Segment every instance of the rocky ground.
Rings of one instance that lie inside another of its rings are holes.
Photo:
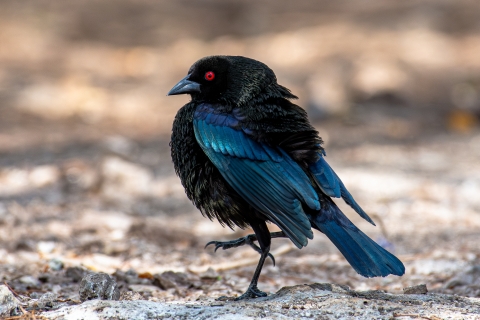
[[[343,1],[318,6],[302,0],[293,8],[284,0],[277,7],[239,0],[234,7],[214,5],[216,1],[206,1],[208,10],[191,2],[142,1],[142,5],[122,0],[118,6],[86,0],[68,4],[61,1],[37,1],[21,7],[16,1],[5,1],[0,16],[0,188],[0,316],[12,319],[143,318],[282,318],[479,319],[480,275],[480,127],[480,85],[478,5],[470,2],[409,1],[394,5],[375,0],[356,8]],[[407,270],[405,276],[369,279],[358,276],[330,242],[319,232],[304,250],[295,249],[287,240],[277,239],[272,246],[278,265],[266,264],[259,285],[270,297],[248,302],[216,301],[221,296],[237,296],[247,288],[259,255],[247,248],[216,252],[203,246],[210,240],[232,239],[248,234],[250,230],[228,230],[202,217],[187,199],[171,164],[168,143],[174,113],[188,98],[164,96],[197,58],[214,53],[247,55],[262,60],[276,71],[280,82],[300,96],[299,104],[307,109],[326,144],[327,160],[378,226],[370,226],[339,200],[339,204],[356,225],[403,260]],[[111,276],[100,296],[119,300],[81,302],[95,296],[84,289],[94,284],[81,281],[89,274],[102,272]],[[428,294],[404,295],[404,287],[427,284]],[[257,11],[269,22],[254,17]]]
[[[218,301],[210,299],[185,303],[161,303],[142,300],[137,298],[120,301],[92,300],[77,306],[67,307],[41,314],[44,319],[187,319],[294,319],[371,319],[478,319],[480,312],[480,299],[436,294],[428,294],[396,295],[377,290],[369,291],[352,291],[347,288],[329,284],[312,283],[308,285],[301,285],[290,287],[285,287],[271,296],[254,300],[238,302]]]

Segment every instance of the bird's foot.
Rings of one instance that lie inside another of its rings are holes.
[[[250,299],[260,297],[266,297],[267,295],[268,294],[258,289],[259,288],[255,285],[250,285],[246,292],[240,296],[234,299],[236,301],[247,299]]]
[[[214,244],[215,246],[215,252],[220,248],[224,249],[222,250],[226,250],[228,249],[242,246],[248,243],[248,244],[252,243],[253,245],[253,240],[250,239],[251,235],[248,235],[248,236],[229,241],[211,241],[206,244],[205,248],[206,248],[210,245]]]
[[[248,245],[254,249],[254,250],[260,254],[262,254],[262,250],[252,241],[258,240],[257,239],[255,235],[247,235],[247,236],[233,240],[229,241],[211,241],[206,244],[205,248],[206,248],[210,245],[215,245],[215,253],[220,247],[224,250],[226,250],[232,248],[239,247],[244,245]],[[270,253],[268,253],[268,258],[269,256],[272,260],[274,267],[275,265],[275,260],[274,256]]]

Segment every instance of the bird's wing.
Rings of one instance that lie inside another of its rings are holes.
[[[313,175],[315,181],[320,189],[327,195],[331,197],[342,198],[349,205],[363,218],[372,224],[375,225],[373,221],[361,207],[357,203],[354,199],[338,176],[329,165],[325,160],[322,154],[319,154],[319,160],[314,164],[309,167],[310,171]]]
[[[307,244],[308,238],[313,239],[310,222],[303,209],[304,205],[314,210],[320,210],[319,199],[306,174],[284,151],[253,140],[239,128],[237,119],[230,115],[212,113],[210,108],[197,110],[194,116],[193,122],[196,139],[206,154],[232,188],[241,195],[243,199],[282,229],[297,247],[301,248]]]

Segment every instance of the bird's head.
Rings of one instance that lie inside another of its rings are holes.
[[[242,105],[255,98],[263,92],[267,93],[271,96],[275,96],[274,92],[279,90],[275,87],[286,89],[278,85],[274,72],[266,65],[258,61],[248,58],[240,56],[210,56],[201,59],[194,63],[190,69],[187,76],[178,82],[170,91],[167,95],[190,94],[193,100],[197,101],[218,102],[230,104]],[[293,98],[291,94],[285,98]]]

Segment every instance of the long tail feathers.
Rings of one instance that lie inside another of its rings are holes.
[[[319,214],[313,219],[313,224],[330,239],[341,252],[353,268],[362,276],[369,277],[386,276],[390,274],[401,276],[405,273],[405,267],[399,259],[384,249],[356,227],[348,219],[333,202],[326,201]]]

